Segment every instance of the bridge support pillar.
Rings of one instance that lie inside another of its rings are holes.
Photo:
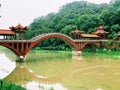
[[[17,60],[15,61],[20,62],[24,62],[26,58],[26,56],[18,56]]]
[[[79,51],[73,50],[72,53],[73,56],[78,56],[82,55],[82,51]]]

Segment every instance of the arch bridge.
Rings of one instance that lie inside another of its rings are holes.
[[[39,43],[46,39],[51,38],[59,38],[67,43],[71,48],[73,52],[73,54],[79,54],[81,53],[83,48],[87,45],[89,44],[93,44],[98,48],[100,48],[100,44],[101,42],[105,42],[107,40],[75,40],[68,36],[63,34],[57,33],[49,33],[45,34],[42,34],[35,37],[29,40],[0,40],[0,45],[4,46],[4,47],[8,48],[13,51],[16,55],[20,56],[20,58],[25,58],[25,57],[29,51]]]

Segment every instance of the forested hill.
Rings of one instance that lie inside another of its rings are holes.
[[[70,31],[75,30],[77,28],[84,31],[86,33],[93,33],[91,32],[95,31],[95,27],[99,27],[97,26],[101,25],[105,26],[108,32],[110,32],[109,36],[107,37],[114,39],[116,38],[116,34],[120,31],[120,0],[113,0],[108,4],[96,4],[90,3],[86,1],[77,1],[63,5],[57,13],[49,13],[48,15],[36,18],[30,25],[30,30],[28,32],[28,37],[26,38],[31,38],[39,34],[47,32],[58,32],[63,33],[69,35],[70,35]]]

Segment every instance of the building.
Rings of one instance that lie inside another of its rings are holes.
[[[94,34],[84,34],[83,31],[77,29],[75,30],[70,32],[71,35],[72,33],[73,39],[99,39],[99,36]]]
[[[96,28],[96,32],[92,33],[99,36],[101,40],[102,39],[106,39],[109,32],[106,32],[104,27],[102,26],[100,26]]]
[[[75,30],[70,32],[71,36],[72,34],[73,39],[81,39],[82,38],[81,35],[83,32],[83,31],[77,29]]]
[[[26,32],[28,29],[28,27],[27,26],[23,27],[20,23],[16,26],[9,27],[9,29],[0,29],[0,36],[2,36],[2,39],[7,40],[25,40],[26,38]]]
[[[13,26],[9,27],[11,31],[15,32],[15,39],[20,40],[25,40],[26,38],[26,32],[28,29],[28,27],[26,25],[25,27],[23,26],[19,23],[17,26]]]
[[[98,39],[101,38],[97,35],[91,34],[81,34],[82,39]]]
[[[16,33],[8,29],[0,29],[0,33],[1,39],[2,39],[6,40],[11,39],[9,40],[14,39],[15,34]]]

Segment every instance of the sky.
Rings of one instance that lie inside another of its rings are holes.
[[[0,16],[1,14],[0,23],[0,29],[7,29],[11,26],[15,26],[19,23],[20,23],[24,26],[29,26],[29,24],[33,22],[34,19],[39,17],[47,15],[49,13],[54,12],[58,12],[58,11],[61,6],[74,1],[82,1],[80,0],[0,0],[1,7],[0,10]],[[110,0],[86,0],[84,1],[88,1],[90,2],[99,4],[100,3],[109,3]],[[85,0],[81,0],[83,1]]]

